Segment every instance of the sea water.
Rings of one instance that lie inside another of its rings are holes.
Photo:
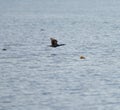
[[[120,42],[120,0],[51,0],[0,0],[0,110],[120,110]],[[54,48],[50,47],[50,37],[56,38],[59,44],[64,44],[66,45]],[[80,59],[80,56],[84,56],[86,59]]]

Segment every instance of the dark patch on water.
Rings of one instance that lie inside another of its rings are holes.
[[[40,31],[45,31],[45,29],[41,29]]]
[[[51,54],[51,56],[57,56],[57,54]]]
[[[7,51],[7,49],[5,48],[2,49],[3,51]]]

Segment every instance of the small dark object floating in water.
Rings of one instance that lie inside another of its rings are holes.
[[[64,44],[60,44],[56,43],[58,42],[56,39],[52,38],[50,38],[51,42],[51,47],[56,47],[66,45]]]
[[[46,31],[43,29],[41,29],[41,31]]]
[[[8,50],[4,48],[1,50],[5,51]]]
[[[80,56],[80,59],[85,59],[85,56]]]

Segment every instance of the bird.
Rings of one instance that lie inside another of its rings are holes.
[[[53,47],[57,47],[58,45],[57,41],[58,42],[55,38],[50,38],[51,42],[51,46]]]
[[[54,38],[50,38],[51,42],[51,47],[56,47],[66,45],[64,44],[58,44],[58,41]]]

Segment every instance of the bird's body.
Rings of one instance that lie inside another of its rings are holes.
[[[52,38],[50,38],[51,42],[51,46],[53,47],[57,47],[58,46],[57,42],[58,42],[56,39]]]

